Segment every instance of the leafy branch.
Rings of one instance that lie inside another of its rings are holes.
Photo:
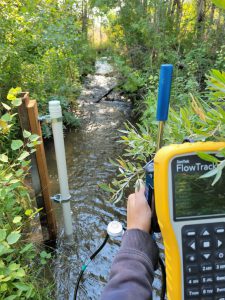
[[[204,100],[200,98],[194,97],[191,93],[189,102],[177,110],[170,108],[169,120],[165,128],[164,137],[164,145],[168,144],[181,142],[187,137],[196,140],[205,141],[209,140],[224,141],[225,123],[225,113],[218,99],[224,99],[225,95],[225,89],[223,88],[225,83],[225,73],[216,70],[212,70],[207,81],[208,93]],[[157,109],[150,101],[151,109],[147,108],[150,114],[147,119],[153,124],[148,126],[146,121],[142,119],[142,123],[135,126],[130,123],[125,124],[125,129],[120,131],[122,135],[119,143],[125,145],[123,156],[116,160],[111,162],[119,171],[116,179],[114,179],[110,185],[100,185],[104,190],[112,194],[111,200],[116,202],[120,201],[124,194],[124,190],[128,188],[136,179],[145,177],[143,167],[148,161],[154,157],[157,127],[154,119],[155,113],[152,108]],[[220,161],[217,157],[207,154],[199,154],[202,159],[209,160],[216,164],[215,169],[203,175],[205,177],[215,176],[212,184],[214,185],[220,178],[225,165],[225,159]],[[225,157],[225,150],[222,148],[216,156]],[[130,161],[132,158],[132,164]],[[213,101],[212,95],[213,92]]]
[[[221,148],[223,149],[220,149],[216,155],[217,156],[210,155],[212,154],[202,153],[198,153],[198,156],[204,160],[211,162],[216,165],[215,168],[206,173],[199,177],[202,178],[207,178],[215,176],[215,177],[211,185],[213,186],[218,182],[222,175],[223,170],[225,167],[225,159],[221,160],[218,158],[225,157],[225,148]]]

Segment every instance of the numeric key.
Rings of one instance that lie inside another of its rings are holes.
[[[218,270],[225,270],[225,263],[217,263],[215,264],[215,268],[218,272]]]
[[[190,274],[194,274],[198,273],[199,269],[198,265],[188,265],[186,268],[187,273]]]
[[[200,267],[201,271],[204,272],[209,272],[213,270],[213,265],[211,264],[202,264]]]
[[[204,287],[201,289],[201,293],[204,297],[205,294],[205,296],[209,295],[213,295],[214,290],[212,286],[208,287]]]
[[[192,276],[194,277],[187,277],[187,281],[186,279],[188,285],[198,285],[200,283],[200,279],[196,276]]]
[[[205,276],[203,276],[202,275],[201,280],[203,284],[209,283],[213,283],[213,276],[209,275]]]

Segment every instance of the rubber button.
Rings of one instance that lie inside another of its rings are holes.
[[[187,266],[186,269],[188,274],[194,274],[198,273],[199,269],[197,265],[190,265],[192,266]]]
[[[206,229],[204,229],[203,231],[202,229],[201,236],[205,236],[203,237],[207,236],[210,236],[210,234],[208,230]]]
[[[215,231],[217,234],[221,234],[225,232],[225,231],[224,227],[217,227],[216,229],[215,227]]]
[[[195,254],[191,255],[187,255],[186,257],[186,260],[189,262],[195,262],[197,258]]]
[[[203,287],[201,290],[202,295],[212,295],[214,292],[214,290],[212,286],[210,287]]]
[[[215,275],[215,281],[218,282],[225,282],[225,275],[224,275],[219,274]]]
[[[204,259],[207,260],[211,257],[211,253],[203,253],[201,254]]]
[[[211,241],[209,240],[205,240],[201,241],[201,246],[203,249],[207,249],[211,247]]]
[[[200,292],[199,289],[195,288],[191,289],[187,289],[187,296],[192,297],[196,297],[200,296]]]
[[[215,265],[215,269],[218,270],[225,270],[225,263],[216,263]]]
[[[202,264],[200,267],[202,272],[209,272],[213,270],[213,265],[211,264]]]
[[[197,276],[193,277],[195,276],[191,277],[187,277],[186,281],[188,285],[198,285],[200,282],[200,280]]]
[[[204,284],[207,283],[213,283],[213,277],[210,275],[206,276],[202,276],[201,278],[201,282]]]
[[[215,292],[218,294],[225,293],[225,286],[223,285],[216,285],[215,288]]]
[[[223,242],[222,241],[218,239],[217,241],[216,239],[216,247],[219,248],[223,245]]]
[[[196,233],[193,229],[193,231],[191,230],[189,231],[187,231],[186,234],[187,237],[193,237],[197,234]]]
[[[193,249],[191,250],[196,250],[196,242],[194,240],[192,241],[188,244],[189,248]]]
[[[216,258],[219,259],[224,259],[225,255],[224,252],[220,251],[222,252],[217,252],[216,254]]]

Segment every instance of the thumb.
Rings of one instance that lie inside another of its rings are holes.
[[[144,192],[145,194],[145,184],[142,179],[137,179],[136,183],[135,184],[135,194],[136,198],[139,197],[137,198],[141,197],[142,199],[143,195],[145,198]]]

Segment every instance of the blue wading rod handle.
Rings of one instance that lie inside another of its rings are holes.
[[[170,97],[173,69],[173,65],[169,64],[163,64],[162,66],[161,64],[160,75],[159,84],[158,97],[157,112],[156,117],[157,121],[166,121],[168,117],[168,113]]]

